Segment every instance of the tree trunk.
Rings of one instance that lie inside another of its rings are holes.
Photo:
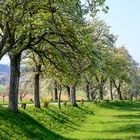
[[[17,112],[18,110],[18,97],[19,85],[20,71],[20,67],[21,53],[17,53],[19,54],[12,54],[8,55],[10,56],[10,68],[11,72],[10,77],[10,84],[9,99],[9,110],[14,111],[12,112]]]
[[[100,96],[100,100],[101,100],[105,99],[103,97],[103,87],[101,85],[99,91]]]
[[[112,88],[113,84],[112,86],[112,81],[110,79],[110,96],[112,101],[113,99],[113,93]]]
[[[61,90],[62,90],[60,85],[60,91],[58,97],[58,105],[60,110],[61,108],[61,92],[62,94]]]
[[[121,91],[120,86],[117,88],[118,98],[119,100],[123,100]]]
[[[19,98],[22,104],[22,93],[21,93]]]
[[[133,98],[134,94],[131,94],[130,96],[130,100],[133,101]]]
[[[107,80],[107,77],[101,76],[99,80],[99,78],[96,74],[95,76],[96,80],[98,84],[99,92],[100,100],[103,100],[104,99],[103,95],[104,97],[104,86]]]
[[[21,104],[22,102],[22,98],[20,98]]]
[[[69,102],[70,100],[70,87],[69,86],[65,87],[67,88],[68,100]]]
[[[40,107],[40,75],[41,69],[41,65],[37,65],[39,66],[36,66],[36,71],[34,79],[34,95],[35,107],[41,108]]]
[[[54,84],[54,89],[53,94],[54,100],[58,100],[58,90],[57,85],[57,81],[55,79]]]
[[[60,91],[58,99],[58,104],[60,110],[61,108],[61,93]]]
[[[95,100],[96,98],[96,94],[97,88],[94,89],[93,88],[90,94],[90,96],[91,100]]]
[[[1,96],[3,97],[3,104],[5,100],[5,96]]]
[[[77,106],[76,99],[76,91],[75,86],[71,86],[70,88],[70,92],[71,102],[72,106]]]
[[[86,86],[86,95],[88,102],[90,99],[90,87],[88,83]]]
[[[115,87],[117,91],[118,97],[119,100],[123,100],[121,90],[121,83],[120,81],[118,87],[115,81],[113,81]]]
[[[135,98],[137,101],[137,96],[138,96],[136,93]]]

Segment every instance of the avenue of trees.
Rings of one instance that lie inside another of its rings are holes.
[[[103,21],[97,18],[96,16],[99,11],[107,12],[109,8],[105,4],[105,0],[87,0],[83,1],[77,0],[31,0],[33,1],[25,0],[0,0],[0,59],[5,55],[9,55],[11,72],[10,76],[9,99],[9,110],[14,112],[18,111],[18,105],[20,70],[21,61],[24,65],[25,69],[29,69],[34,75],[34,97],[35,107],[40,107],[40,79],[41,75],[46,76],[52,79],[54,98],[60,101],[61,97],[61,92],[64,87],[67,91],[69,100],[73,106],[77,106],[76,99],[76,89],[80,87],[85,90],[87,100],[91,100],[118,99],[118,100],[131,99],[138,96],[140,88],[139,86],[140,76],[138,64],[134,61],[125,47],[115,47],[115,42],[117,37],[110,32],[110,27]]]

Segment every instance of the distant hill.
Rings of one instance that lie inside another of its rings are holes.
[[[0,73],[4,73],[9,74],[10,73],[10,69],[9,65],[4,64],[0,64]]]

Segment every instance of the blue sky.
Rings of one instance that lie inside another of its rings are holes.
[[[10,60],[9,62],[9,57],[8,56],[4,56],[0,61],[0,64],[8,64],[9,66]]]
[[[140,0],[106,0],[106,5],[108,5],[110,9],[109,10],[108,14],[99,14],[100,18],[105,20],[106,23],[110,26],[111,26],[111,32],[116,35],[118,35],[118,40],[116,44],[118,46],[125,45],[134,59],[138,62],[140,63],[140,25]]]
[[[140,63],[140,42],[139,44],[140,38],[140,0],[106,0],[106,5],[108,5],[110,7],[109,12],[108,14],[99,14],[100,18],[104,20],[110,27],[111,25],[111,32],[119,36],[116,44],[117,46],[126,45],[130,53],[135,60]],[[0,63],[8,63],[9,65],[9,60],[6,58],[5,58],[1,60]]]

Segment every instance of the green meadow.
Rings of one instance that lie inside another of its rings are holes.
[[[79,107],[73,107],[69,105],[65,106],[62,106],[62,109],[58,109],[57,105],[50,105],[48,109],[37,109],[33,107],[29,107],[25,110],[19,109],[19,112],[16,114],[7,110],[8,109],[0,106],[0,139],[3,140],[16,140],[14,139],[21,140],[95,140],[106,140],[110,139],[114,140],[131,139],[140,139],[140,101],[129,102],[131,101],[114,101],[108,103],[104,101],[96,104],[92,102],[88,103],[88,102],[81,106],[79,103]]]

